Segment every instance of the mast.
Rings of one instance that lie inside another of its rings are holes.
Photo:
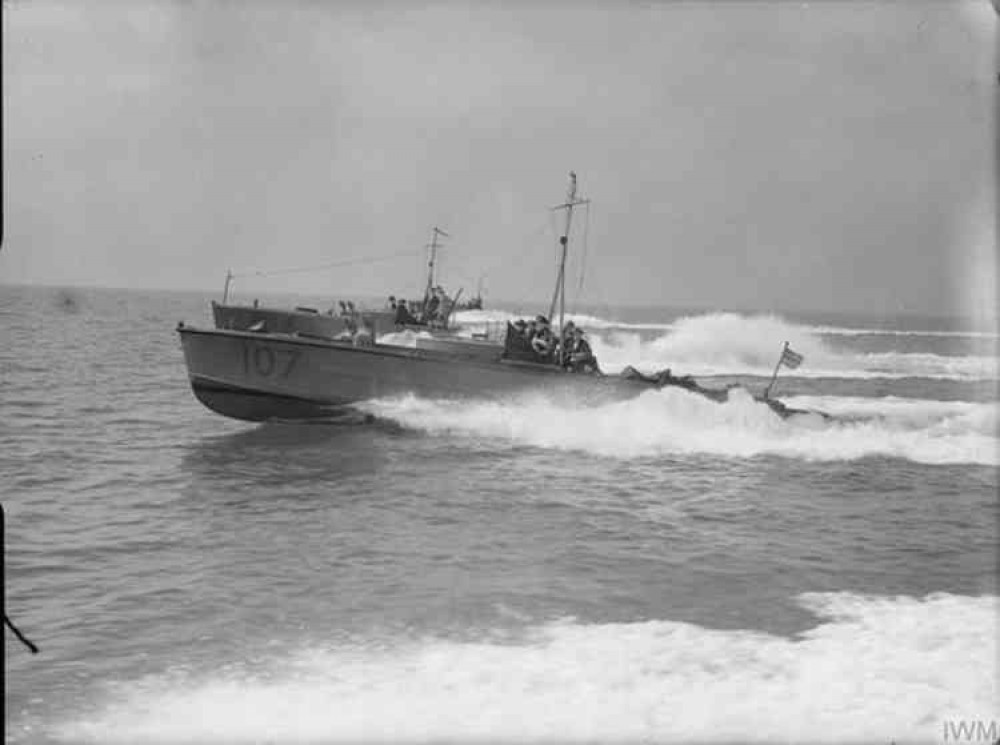
[[[434,284],[434,268],[436,256],[436,251],[438,247],[437,241],[439,236],[450,237],[446,232],[435,226],[432,232],[432,242],[430,245],[430,254],[428,264],[428,276],[424,299],[425,305],[429,297]]]
[[[559,270],[548,317],[551,321],[554,317],[557,300],[559,304],[559,338],[562,338],[564,326],[565,308],[565,270],[572,217],[574,207],[579,205],[586,204],[589,200],[577,199],[577,177],[575,172],[570,172],[570,182],[565,203],[553,209],[566,209],[565,225],[563,234],[560,238],[561,252]],[[561,343],[560,345],[560,365],[564,362],[564,356],[565,352]]]

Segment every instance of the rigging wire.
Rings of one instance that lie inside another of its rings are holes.
[[[580,306],[584,282],[587,259],[588,255],[590,220],[590,200],[583,201],[585,220],[583,238],[583,248],[581,255],[579,274],[577,286],[573,291],[571,305],[575,313],[578,311]]]
[[[588,250],[588,243],[590,224],[590,203],[589,201],[584,204],[585,210],[585,219],[584,228],[583,247],[578,286],[577,290],[578,296],[582,293],[584,282]]]
[[[271,270],[249,270],[231,274],[232,278],[239,278],[255,276],[262,277],[283,275],[315,271],[321,269],[356,265],[371,264],[410,256],[423,253],[424,248],[419,248],[382,256],[347,260],[304,266]]]
[[[514,253],[501,252],[493,262],[480,269],[479,276],[487,277],[496,270],[504,266],[519,265],[529,251],[534,252],[538,250],[537,238],[549,229],[554,232],[554,226],[551,225],[553,218],[549,212],[546,220],[541,221],[537,228],[520,240],[521,248]],[[467,267],[466,271],[470,271]]]
[[[254,277],[268,277],[315,271],[323,269],[371,264],[419,255],[425,257],[427,246],[422,246],[418,249],[410,249],[386,255],[327,262],[312,265],[273,269],[247,270],[230,273],[231,279]],[[537,250],[537,238],[545,233],[547,227],[555,236],[554,214],[547,210],[547,220],[542,220],[538,226],[521,240],[521,249],[512,254],[502,253],[492,262],[478,272],[478,277],[485,277],[505,265],[518,264],[528,252]]]
[[[585,209],[583,241],[583,248],[581,252],[581,264],[578,284],[573,303],[574,312],[581,312],[581,307],[583,300],[583,289],[586,272],[586,265],[589,252],[589,236],[591,215],[590,211],[591,203],[589,199],[584,205]],[[599,272],[589,278],[589,290],[587,294],[595,311],[610,318],[614,313],[614,309],[608,299],[608,294],[605,287],[601,283],[601,276]]]

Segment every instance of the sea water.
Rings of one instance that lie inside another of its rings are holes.
[[[996,333],[942,320],[625,309],[576,314],[607,373],[626,366],[694,374],[705,384],[739,382],[755,393],[766,385],[784,341],[806,358],[799,370],[782,372],[773,393],[790,405],[836,415],[781,420],[740,390],[721,405],[673,388],[599,408],[559,406],[538,396],[459,402],[402,396],[365,403],[375,422],[348,426],[256,425],[227,420],[201,407],[188,386],[175,323],[211,324],[207,296],[196,293],[0,287],[0,471],[6,520],[6,609],[42,652],[34,656],[6,634],[7,740],[14,743],[633,742],[948,742],[988,738],[1000,719],[997,660],[998,418]],[[466,332],[511,316],[503,307],[458,316]]]

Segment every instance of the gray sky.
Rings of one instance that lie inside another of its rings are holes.
[[[551,295],[556,249],[550,208],[564,197],[569,169],[579,174],[581,192],[590,198],[584,301],[736,308],[950,314],[991,307],[996,285],[995,176],[996,13],[984,2],[466,3],[365,5],[311,2],[4,1],[5,229],[0,282],[220,289],[226,269],[281,268],[413,253],[393,261],[243,281],[243,290],[366,295],[420,291],[426,261],[419,253],[436,223],[453,235],[441,257],[441,282],[470,291],[482,275],[487,297],[531,301]],[[571,274],[576,287],[585,221],[581,212]]]

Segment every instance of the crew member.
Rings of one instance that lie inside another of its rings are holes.
[[[407,308],[406,301],[402,299],[397,302],[395,320],[396,325],[413,325],[417,324],[417,321]]]
[[[543,361],[550,361],[555,347],[552,331],[548,325],[540,325],[536,333],[531,342],[532,347],[535,352]]]
[[[555,361],[561,361],[562,366],[566,368],[570,367],[570,358],[574,345],[573,333],[576,327],[573,321],[567,321],[561,332],[554,354]]]
[[[570,369],[574,372],[595,373],[600,374],[601,372],[596,359],[589,344],[585,338],[582,330],[578,327],[573,329],[572,334],[572,349],[570,353]]]
[[[555,350],[555,339],[547,318],[539,314],[535,320],[536,331],[531,341],[532,349],[540,360],[544,362],[550,362],[552,359],[552,355]]]
[[[441,286],[436,286],[434,289],[439,297],[439,301],[440,307],[442,311],[446,308],[450,307],[451,303],[451,300]]]
[[[437,320],[438,310],[441,303],[441,299],[438,294],[438,288],[434,288],[428,300],[425,310],[424,320],[428,322]]]
[[[352,335],[352,342],[355,347],[371,347],[374,343],[374,337],[373,332],[366,321],[362,318],[360,324],[355,324]]]

